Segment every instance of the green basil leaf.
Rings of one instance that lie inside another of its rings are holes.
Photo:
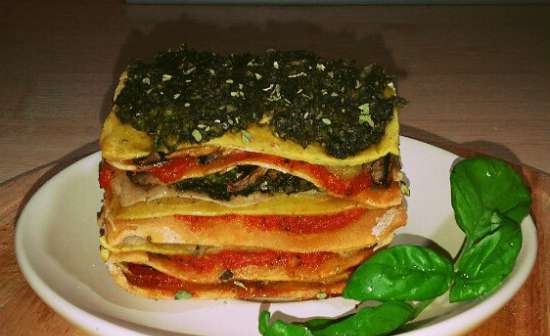
[[[376,336],[385,335],[397,329],[415,316],[415,310],[410,305],[400,302],[387,302],[374,307],[365,307],[361,309],[356,313],[348,316],[336,319],[313,319],[303,323],[286,323],[279,320],[269,324],[270,313],[266,311],[260,312],[259,325],[260,333],[265,336]]]
[[[267,311],[261,311],[259,317],[259,330],[262,335],[267,336],[313,336],[312,332],[306,327],[298,324],[288,323],[278,320],[270,324],[269,321],[270,317],[270,313]]]
[[[522,245],[521,227],[509,219],[505,219],[503,225],[494,232],[486,236],[467,250],[458,261],[455,282],[450,292],[450,301],[454,302],[474,299],[490,293],[500,286],[502,282],[512,270]]]
[[[498,160],[486,158],[474,158],[464,160],[455,165],[451,173],[451,199],[456,221],[460,227],[471,241],[475,242],[502,225],[504,217],[518,223],[528,214],[531,202],[530,192],[519,175],[505,162]]]
[[[451,283],[453,274],[453,267],[450,260],[425,247],[410,245],[398,245],[378,252],[365,261],[351,276],[343,293],[344,297],[361,301],[370,300],[390,301],[399,300],[426,300],[437,297],[447,291]]]
[[[314,332],[318,330],[323,329],[329,326],[330,325],[340,321],[348,317],[349,316],[345,316],[337,319],[319,318],[317,318],[308,320],[300,324],[306,327],[310,330]]]
[[[401,302],[386,302],[374,307],[367,307],[363,308],[356,313],[324,328],[313,332],[314,336],[374,336],[385,335],[397,329],[414,317],[414,309],[408,304]]]

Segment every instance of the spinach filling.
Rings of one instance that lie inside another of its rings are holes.
[[[182,191],[192,191],[206,194],[213,199],[222,200],[228,200],[234,196],[246,196],[255,192],[268,193],[283,193],[290,194],[309,190],[316,189],[316,186],[310,182],[290,174],[283,173],[276,170],[263,168],[250,165],[238,166],[226,172],[220,172],[197,178],[191,178],[183,180],[172,185],[176,189]]]
[[[183,46],[160,54],[150,63],[136,62],[128,67],[126,84],[115,101],[117,115],[122,122],[129,123],[136,129],[147,132],[153,139],[156,150],[164,153],[174,151],[180,143],[202,143],[230,132],[242,132],[243,143],[254,141],[245,130],[252,124],[265,124],[275,136],[297,143],[304,147],[314,143],[320,145],[328,155],[338,158],[344,158],[355,154],[380,141],[396,107],[403,105],[405,100],[393,94],[393,80],[380,66],[374,65],[364,68],[357,67],[354,61],[325,59],[307,51],[269,51],[259,55],[245,54],[218,55],[210,52],[200,52]]]

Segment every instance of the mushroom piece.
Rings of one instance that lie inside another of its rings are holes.
[[[255,183],[259,178],[263,176],[268,172],[268,168],[257,167],[250,173],[242,178],[241,178],[234,182],[229,183],[227,186],[227,191],[231,193],[240,191],[245,189],[249,186]]]

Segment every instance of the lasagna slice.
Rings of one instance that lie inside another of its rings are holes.
[[[121,77],[115,96],[113,109],[104,124],[100,140],[103,160],[100,165],[99,182],[104,191],[104,204],[99,217],[101,254],[116,282],[131,292],[151,298],[234,298],[256,300],[299,300],[340,295],[351,272],[377,249],[391,241],[394,231],[407,221],[400,184],[402,177],[399,159],[398,126],[398,108],[404,101],[396,95],[392,80],[377,65],[361,69],[347,60],[328,60],[307,52],[267,52],[260,55],[242,54],[221,55],[193,50],[183,46],[159,55],[149,63],[137,62],[129,66]]]

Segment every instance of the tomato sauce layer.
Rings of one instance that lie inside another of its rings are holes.
[[[330,258],[338,257],[335,253],[327,252],[305,253],[297,253],[274,251],[261,251],[257,252],[228,250],[217,253],[198,256],[181,255],[169,257],[170,261],[174,262],[178,268],[185,270],[192,270],[199,273],[221,268],[233,270],[248,266],[252,266],[275,267],[279,266],[289,268],[314,269]]]
[[[151,288],[165,290],[178,290],[182,288],[184,284],[181,280],[158,271],[151,267],[145,265],[130,263],[126,264],[126,265],[129,272],[125,272],[125,276],[130,284],[141,288]]]
[[[110,191],[111,187],[111,183],[114,176],[115,170],[111,165],[104,161],[103,160],[100,164],[99,169],[99,182],[100,188],[101,188],[105,190]]]
[[[364,172],[354,177],[346,178],[336,175],[325,167],[321,165],[317,165],[301,161],[291,160],[276,156],[266,154],[240,151],[236,151],[220,157],[206,164],[201,164],[198,158],[191,156],[172,159],[161,165],[149,168],[148,172],[154,176],[163,183],[167,184],[174,183],[188,176],[191,177],[203,176],[205,172],[215,172],[238,165],[249,164],[253,165],[262,163],[277,167],[281,170],[296,175],[308,176],[313,183],[333,194],[340,195],[351,196],[356,194],[372,185],[372,178],[369,172]]]
[[[329,295],[335,295],[341,292],[343,288],[343,283],[332,284],[312,283],[278,282],[266,282],[260,281],[242,282],[243,286],[237,286],[233,283],[197,284],[183,281],[158,271],[151,267],[138,264],[126,263],[127,270],[124,274],[129,284],[139,288],[159,290],[168,295],[173,295],[180,290],[184,290],[192,294],[202,291],[209,290],[219,290],[236,294],[236,297],[243,298],[277,297],[294,290],[308,290],[323,291]]]
[[[364,214],[367,209],[359,208],[355,208],[332,214],[322,215],[309,215],[305,216],[297,215],[241,215],[233,214],[229,215],[211,216],[177,215],[173,216],[178,220],[183,221],[191,224],[195,229],[199,230],[203,227],[217,223],[240,222],[251,228],[255,228],[265,231],[282,231],[300,234],[310,234],[336,230],[341,228],[360,219]]]

